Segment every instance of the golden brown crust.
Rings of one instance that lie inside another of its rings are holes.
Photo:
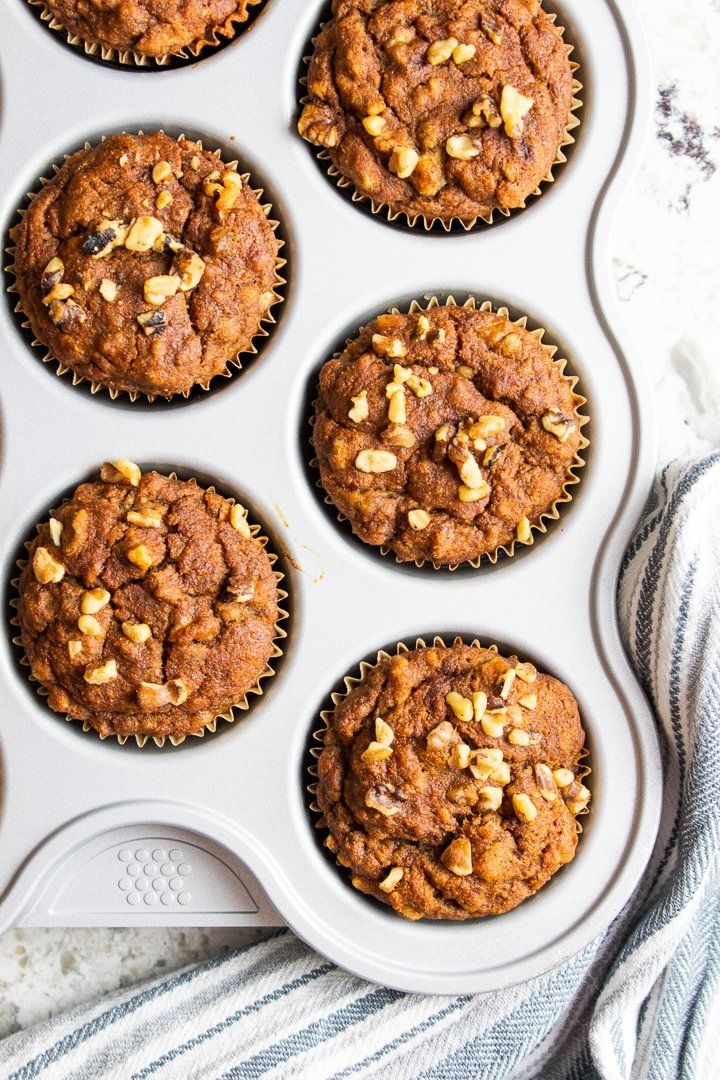
[[[212,40],[214,35],[227,36],[233,33],[233,26],[248,19],[250,0],[185,0],[181,5],[175,0],[125,0],[120,4],[103,0],[44,0],[44,7],[52,13],[65,29],[85,42],[121,52],[132,51],[140,55],[156,58],[177,53],[204,40]]]
[[[582,440],[572,387],[535,335],[494,312],[441,305],[412,315],[383,315],[373,321],[321,370],[313,438],[323,487],[362,541],[391,548],[401,561],[423,560],[450,565],[478,558],[514,541],[524,520],[535,526],[561,497]],[[364,472],[357,456],[367,449],[393,455],[395,466],[384,472]],[[403,395],[406,419],[403,424],[391,423],[391,392],[398,387]],[[469,496],[464,481],[473,475],[485,485]],[[411,513],[421,510],[428,519],[421,529],[413,528]],[[368,414],[353,412],[353,400],[364,397]],[[501,429],[476,440],[472,435],[495,427]],[[552,432],[553,416],[567,420]],[[413,376],[399,388],[402,372]]]
[[[353,886],[390,905],[403,916],[460,920],[508,911],[541,887],[562,866],[573,859],[577,841],[576,813],[586,806],[590,794],[578,779],[584,736],[575,699],[567,686],[527,665],[518,668],[532,683],[516,675],[504,698],[502,680],[517,667],[517,658],[504,659],[494,650],[457,643],[450,648],[422,648],[382,660],[336,707],[330,716],[318,765],[317,801],[330,834],[328,846],[351,872]],[[486,695],[489,718],[460,720],[446,699],[449,693],[478,706],[478,695]],[[488,720],[505,724],[502,735],[490,738],[483,729]],[[371,761],[379,733],[391,754]],[[517,730],[528,734],[528,745],[514,745]],[[482,754],[489,752],[495,770],[490,775]],[[570,770],[572,778],[558,772],[559,789],[551,774],[560,769]],[[487,809],[488,797],[496,809]]]
[[[187,392],[196,384],[205,385],[250,345],[273,302],[279,243],[257,197],[246,183],[231,192],[228,209],[221,197],[228,170],[216,156],[188,140],[177,141],[160,132],[141,136],[119,134],[71,156],[33,200],[13,235],[16,248],[14,267],[21,304],[36,336],[58,361],[91,381],[112,390],[164,396]],[[150,250],[130,250],[122,241],[122,230],[141,217],[159,223],[162,231]],[[198,256],[202,274],[187,292],[176,280],[179,257]],[[175,292],[157,305],[147,300],[146,282],[156,277],[170,278]],[[117,245],[103,254],[92,252],[102,222],[116,222]],[[148,313],[161,316],[164,325],[151,335],[138,320]],[[49,299],[52,285],[70,286],[70,296],[53,304]],[[114,298],[108,299],[100,288],[105,280],[114,288]],[[60,261],[59,281],[48,269],[54,259]]]
[[[49,691],[48,703],[54,710],[86,722],[103,736],[182,736],[197,732],[241,701],[265,671],[272,653],[278,615],[278,587],[271,563],[260,542],[231,524],[231,503],[191,481],[170,478],[150,471],[134,486],[111,466],[103,467],[103,481],[82,484],[52,517],[63,526],[56,545],[57,525],[44,523],[32,544],[20,580],[19,620],[23,645],[34,677]],[[114,660],[116,675],[103,683],[88,682],[86,677]],[[47,554],[62,570],[46,573]]]
[[[467,223],[521,206],[550,172],[567,128],[573,97],[572,70],[561,34],[535,0],[334,0],[334,18],[318,36],[308,76],[309,99],[300,120],[299,131],[307,140],[325,148],[334,166],[362,194],[396,212],[449,222],[456,218]],[[404,162],[392,156],[407,151]]]

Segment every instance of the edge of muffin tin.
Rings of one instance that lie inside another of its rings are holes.
[[[227,864],[258,900],[255,914],[233,907],[182,912],[173,925],[266,925],[278,916],[329,958],[368,979],[414,992],[469,993],[496,989],[533,977],[576,952],[604,928],[631,894],[650,855],[657,827],[661,780],[654,722],[619,643],[613,597],[623,549],[648,492],[654,466],[650,390],[618,315],[609,270],[607,239],[614,203],[638,157],[641,121],[649,110],[649,82],[637,15],[614,0],[566,0],[584,31],[583,82],[597,98],[561,183],[505,227],[421,244],[414,235],[383,229],[333,193],[293,131],[297,63],[320,4],[300,16],[289,0],[273,0],[241,54],[225,48],[209,63],[153,80],[87,64],[79,80],[71,56],[19,8],[8,17],[7,50],[0,58],[5,99],[0,131],[2,220],[9,221],[19,188],[17,162],[38,176],[51,153],[81,143],[89,130],[109,131],[136,126],[208,131],[208,144],[224,145],[230,129],[270,179],[297,259],[282,323],[273,335],[272,361],[254,367],[234,395],[206,395],[181,413],[128,406],[122,412],[98,408],[98,400],[49,378],[20,342],[7,312],[0,310],[7,360],[0,396],[3,448],[0,464],[0,557],[8,569],[18,540],[57,496],[114,455],[171,465],[225,489],[247,492],[246,505],[264,522],[285,556],[293,600],[293,631],[271,693],[232,728],[234,737],[197,740],[193,753],[115,751],[54,718],[19,677],[9,647],[0,650],[4,722],[0,732],[0,843],[5,854],[0,880],[0,925],[168,925],[167,913],[93,906],[78,887],[71,910],[58,904],[53,883],[73,886],[73,859],[131,833],[137,840],[173,829],[201,848],[222,847]],[[593,748],[593,808],[578,858],[531,901],[505,916],[454,926],[406,922],[357,896],[318,850],[304,799],[304,755],[327,685],[351,672],[379,643],[464,634],[532,657],[574,689]],[[550,542],[490,575],[398,575],[391,561],[362,557],[332,526],[308,484],[298,433],[308,380],[358,312],[377,312],[394,297],[418,296],[429,280],[452,291],[503,297],[513,310],[528,310],[578,362],[593,418],[593,464],[583,479],[583,496]],[[31,47],[47,75],[42,87],[28,86],[22,65]],[[50,116],[45,101],[47,85],[64,87]],[[636,90],[629,109],[616,92],[626,81]],[[530,274],[527,253],[545,260]],[[515,934],[530,921],[533,942]]]

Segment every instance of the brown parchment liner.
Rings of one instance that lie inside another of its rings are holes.
[[[55,14],[48,9],[42,0],[26,0],[33,7],[39,9],[40,18],[49,28],[62,34],[70,46],[82,49],[88,57],[112,63],[143,68],[154,67],[167,67],[173,59],[186,60],[199,59],[206,50],[214,48],[239,35],[243,25],[256,15],[249,9],[243,16],[239,13],[229,16],[222,25],[211,27],[208,35],[174,52],[156,57],[133,50],[121,50],[90,41],[71,33]],[[248,8],[252,9],[266,3],[268,0],[247,0]]]
[[[576,139],[571,133],[580,126],[581,120],[576,114],[584,105],[581,95],[584,86],[577,78],[573,78],[571,105],[563,137],[558,148],[556,156],[548,172],[525,200],[517,206],[509,209],[495,208],[486,215],[480,214],[468,220],[457,217],[445,219],[393,209],[386,203],[377,201],[370,196],[359,191],[333,164],[330,153],[326,148],[317,148],[311,142],[307,143],[317,160],[321,162],[330,179],[344,192],[350,194],[352,202],[367,205],[373,215],[383,216],[391,223],[397,222],[411,229],[419,225],[426,231],[439,227],[448,233],[461,229],[467,232],[493,224],[496,213],[505,219],[516,215],[527,207],[529,199],[534,199],[543,193],[544,187],[555,181],[554,170],[568,161],[564,150],[575,143]],[[312,59],[312,53],[302,57],[302,64],[306,71],[299,81],[301,86],[307,88],[309,66]],[[318,37],[331,20],[326,20],[319,25],[317,33],[311,40],[313,51]],[[574,45],[564,42],[566,54],[570,58],[575,49]],[[299,102],[301,106],[311,102],[310,95],[302,94]],[[570,66],[574,75],[581,67],[577,62],[570,60]],[[557,14],[546,12],[549,22],[556,23]],[[558,25],[558,30],[564,38],[565,28]]]
[[[377,654],[375,663],[361,661],[357,669],[357,674],[344,675],[345,692],[332,692],[333,709],[325,709],[320,712],[320,718],[324,727],[312,732],[313,745],[309,749],[310,756],[317,760],[320,756],[324,747],[326,733],[330,726],[336,707],[383,662],[391,658],[392,654],[381,649]],[[309,765],[307,771],[314,780],[305,787],[310,796],[309,809],[320,818],[314,823],[317,830],[327,829],[327,823],[315,798],[318,786],[316,780],[318,773],[316,765]],[[447,649],[459,644],[480,648],[486,648],[499,654],[497,645],[484,646],[476,637],[469,642],[460,635],[456,635],[449,644],[439,635],[434,635],[431,647]],[[581,751],[574,769],[576,781],[583,783],[592,771],[591,766],[582,763],[589,757],[589,751],[585,746]],[[590,809],[587,805],[578,815],[574,815],[578,837],[582,836],[583,828],[578,818],[590,814]],[[401,641],[395,646],[395,655],[401,655],[410,651],[410,647]],[[428,648],[427,642],[422,638],[417,638],[412,649]],[[322,843],[332,852],[333,837],[328,829],[328,835]],[[336,857],[336,865],[348,870],[348,865]]]
[[[453,564],[429,562],[434,569],[454,571],[462,566],[470,566],[477,570],[485,560],[495,565],[501,555],[513,557],[518,547],[533,546],[536,534],[546,534],[549,523],[559,519],[561,512],[560,507],[572,501],[573,495],[569,489],[582,481],[578,472],[587,464],[581,454],[590,445],[589,441],[582,433],[582,429],[591,419],[582,410],[587,403],[587,398],[575,392],[580,378],[565,374],[566,359],[553,359],[558,350],[556,346],[542,344],[546,332],[544,328],[538,328],[529,332],[536,337],[570,388],[573,396],[573,416],[578,423],[580,444],[569,469],[560,497],[531,526],[531,535],[529,541],[521,541],[514,537],[511,542],[482,555],[478,558]],[[415,298],[407,309],[391,308],[387,313],[408,315],[428,311],[440,306],[469,308],[484,311],[491,311],[523,329],[527,329],[528,315],[511,321],[507,307],[495,307],[492,301],[486,300],[480,303],[472,296],[459,305],[452,294],[442,300],[434,295],[423,304]],[[360,541],[368,550],[378,552],[383,556],[393,556],[399,566],[414,565],[420,569],[428,563],[427,559],[400,560],[389,546],[382,545],[378,546]],[[323,502],[333,509],[341,525],[348,520],[337,508],[329,495],[324,494]],[[352,338],[346,339],[344,347],[332,355],[331,359],[341,356],[344,348],[359,336],[365,328],[366,324],[358,328]],[[319,471],[318,459],[313,456],[309,462],[312,467]],[[322,480],[318,479],[315,486],[324,493]],[[309,423],[314,427],[315,419],[314,411]],[[318,403],[316,398],[312,403],[313,411]],[[373,318],[386,313],[379,311]]]
[[[41,358],[43,363],[55,364],[57,376],[70,375],[73,386],[89,382],[90,392],[94,395],[101,391],[108,393],[113,401],[122,396],[127,396],[132,403],[141,397],[151,403],[159,399],[167,401],[180,397],[187,399],[196,387],[208,392],[214,379],[230,378],[243,367],[243,356],[256,356],[259,350],[256,341],[268,338],[277,322],[271,310],[286,299],[281,291],[288,282],[281,272],[287,264],[287,260],[278,256],[275,261],[273,299],[252,338],[249,346],[228,363],[223,371],[217,373],[205,383],[196,383],[186,391],[179,394],[146,394],[140,391],[126,391],[114,389],[93,381],[59,361],[43,343],[33,336],[31,346],[45,350]],[[4,266],[5,271],[15,279],[5,290],[12,295],[20,294],[16,283],[15,255],[16,251],[14,239],[15,224],[10,231],[10,242],[5,250],[10,259]],[[250,187],[275,235],[280,227],[280,221],[270,216],[273,211],[272,204],[261,202],[265,189]],[[62,162],[52,164],[53,177],[40,176],[38,189],[26,192],[30,203],[59,171],[63,163],[78,151],[63,154]],[[228,162],[223,161],[221,149],[210,151],[228,170],[237,171],[239,162],[235,160]],[[19,298],[12,309],[17,314],[26,316]],[[240,175],[244,185],[251,185],[251,173],[245,172]],[[25,317],[20,326],[33,333],[29,319]],[[17,216],[22,219],[27,211],[27,207],[17,210]],[[86,141],[82,149],[87,150],[98,144]],[[191,140],[200,150],[204,149],[202,140]],[[278,237],[279,252],[285,245],[285,241]],[[175,137],[178,143],[187,137],[183,133]],[[130,134],[144,135],[145,131],[139,130]],[[104,142],[108,136],[102,136],[100,143]]]
[[[248,522],[252,536],[263,547],[272,566],[277,585],[278,617],[274,627],[273,651],[264,670],[242,699],[220,714],[199,730],[181,735],[155,736],[136,734],[132,737],[139,748],[144,747],[150,739],[158,747],[163,747],[167,740],[174,747],[181,745],[187,737],[203,738],[207,732],[216,733],[218,720],[234,723],[238,718],[235,714],[235,710],[241,713],[251,709],[250,695],[262,696],[265,690],[260,683],[276,674],[273,663],[284,654],[280,643],[288,636],[280,624],[289,617],[289,612],[279,605],[288,598],[288,592],[281,587],[285,575],[274,567],[280,557],[271,550],[267,550],[270,540],[262,531],[261,526],[250,522],[248,514]],[[101,734],[87,721],[82,721],[82,732],[93,732],[102,741],[115,739],[122,747],[132,736],[112,733]],[[17,634],[10,640],[23,652],[19,662],[23,667],[30,668],[30,663],[26,655],[21,635]],[[10,608],[18,610],[20,581],[19,577],[11,579],[11,585],[17,595],[10,600]],[[30,682],[37,685],[37,692],[40,697],[48,697],[48,690],[30,673],[28,677]],[[17,559],[16,564],[21,573],[27,563],[27,559]],[[66,714],[64,719],[73,725],[81,722]],[[15,614],[10,621],[12,626],[19,628],[19,619]],[[50,516],[69,501],[70,496],[50,512]],[[28,552],[33,540],[26,540],[23,546]],[[215,486],[208,486],[204,490],[216,494]],[[238,500],[223,495],[232,506]],[[178,479],[176,472],[170,472],[169,479]],[[34,527],[39,532],[44,522]],[[62,714],[52,712],[57,718]]]

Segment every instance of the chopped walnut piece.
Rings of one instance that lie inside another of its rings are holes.
[[[423,509],[415,509],[408,512],[408,522],[413,530],[418,531],[422,531],[426,529],[430,523],[431,518],[427,511]]]
[[[110,602],[111,594],[106,590],[102,588],[94,588],[83,593],[81,600],[81,612],[84,614],[93,615],[104,608]]]
[[[33,573],[38,583],[44,585],[52,583],[59,583],[63,578],[65,574],[65,567],[58,561],[53,556],[47,548],[41,546],[36,549],[33,558]]]
[[[388,894],[394,891],[396,887],[402,879],[404,875],[403,869],[399,867],[393,867],[386,876],[379,884],[379,888]]]
[[[533,106],[533,99],[524,96],[510,85],[505,85],[502,92],[500,108],[506,134],[511,138],[516,139],[522,136],[524,128],[524,118]]]
[[[449,157],[463,161],[467,161],[476,157],[480,154],[480,150],[469,136],[462,134],[449,137],[446,141],[445,148]]]
[[[163,223],[152,215],[141,215],[133,221],[125,238],[124,244],[128,250],[140,253],[150,251],[158,238],[163,232]]]
[[[84,681],[89,684],[94,685],[103,685],[117,678],[117,667],[115,659],[110,659],[104,664],[87,669],[84,674]]]
[[[536,819],[538,811],[531,799],[527,794],[523,793],[513,794],[512,800],[513,806],[517,819],[524,823],[531,823]]]
[[[441,860],[448,870],[458,876],[466,876],[471,874],[473,869],[472,862],[472,852],[470,841],[465,837],[456,837],[441,855]]]
[[[63,524],[57,519],[51,517],[49,521],[49,531],[54,545],[59,547],[61,543],[61,539],[63,528]]]
[[[389,161],[389,169],[401,179],[406,179],[411,176],[419,162],[419,154],[414,149],[405,147],[396,147],[392,152]]]
[[[562,443],[566,442],[570,435],[575,431],[576,425],[574,421],[567,417],[558,408],[552,408],[542,416],[541,421],[543,428],[548,432],[553,435]]]
[[[361,423],[366,420],[369,414],[369,409],[366,390],[361,390],[357,396],[351,397],[353,405],[348,414],[348,418],[357,424]]]
[[[152,637],[152,632],[150,626],[144,623],[131,623],[127,621],[122,623],[122,630],[125,637],[136,644],[142,644]]]
[[[448,61],[453,55],[454,50],[458,47],[459,43],[456,37],[451,37],[435,41],[430,44],[426,53],[426,58],[429,63],[434,66],[440,65]]]
[[[395,455],[387,451],[367,449],[359,452],[355,460],[355,465],[358,470],[367,473],[383,473],[391,471],[395,469],[397,465],[397,459]]]

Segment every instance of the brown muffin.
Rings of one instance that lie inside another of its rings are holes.
[[[21,304],[35,334],[62,366],[112,391],[168,396],[187,393],[196,383],[205,386],[249,347],[277,297],[274,292],[279,243],[257,196],[238,174],[198,144],[157,133],[145,135],[116,134],[98,145],[73,154],[33,200],[12,236],[16,246],[14,271]]]
[[[492,311],[466,307],[440,306],[419,313],[382,315],[370,324],[321,370],[313,437],[323,487],[360,540],[394,551],[399,561],[429,560],[438,565],[455,565],[491,554],[517,540],[531,543],[531,530],[562,496],[583,441],[572,385],[535,334]]]
[[[198,732],[241,701],[265,672],[277,637],[278,587],[271,563],[260,541],[253,537],[242,507],[196,484],[151,472],[142,475],[136,465],[124,459],[102,467],[101,481],[82,484],[38,532],[20,579],[18,613],[22,642],[34,677],[47,689],[49,707],[89,725],[102,735],[179,738]]]
[[[301,136],[325,149],[334,167],[364,196],[408,217],[469,222],[520,207],[548,175],[564,139],[573,103],[573,72],[561,34],[535,0],[333,0],[334,17],[317,38],[308,76],[309,97],[298,124]]]
[[[350,871],[354,887],[388,904],[410,920],[422,917],[462,920],[509,911],[540,888],[561,866],[573,860],[577,842],[576,815],[586,809],[591,794],[581,781],[587,770],[577,767],[585,740],[575,700],[568,687],[514,657],[502,658],[495,650],[455,643],[452,647],[421,648],[383,659],[326,717],[328,726],[318,764],[317,802],[323,815],[320,826],[330,829],[327,845]]]
[[[178,53],[206,41],[213,42],[219,37],[233,35],[236,25],[248,19],[250,8],[260,0],[185,0],[179,5],[176,0],[125,0],[121,3],[108,3],[104,0],[43,0],[44,6],[67,31],[88,43],[121,53],[132,52],[140,56],[158,58]]]

